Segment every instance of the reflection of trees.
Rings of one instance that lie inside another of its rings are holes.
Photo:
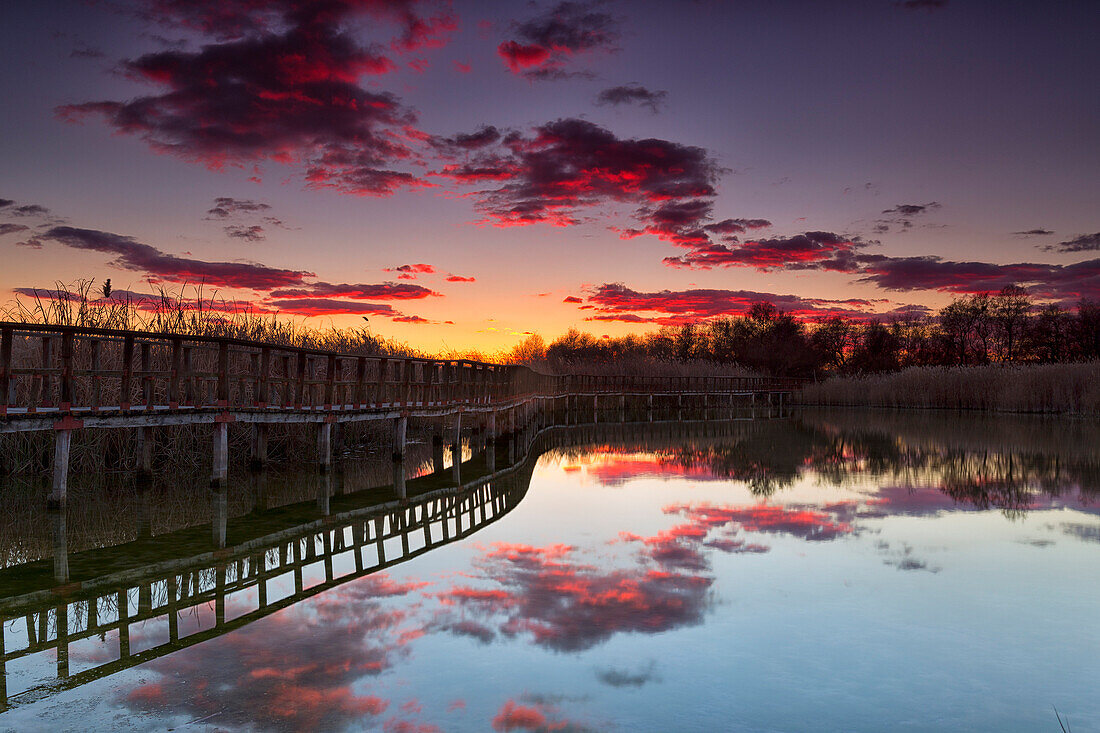
[[[935,486],[956,501],[984,509],[995,507],[1012,511],[1026,510],[1041,496],[1052,498],[1079,492],[1086,499],[1100,491],[1100,426],[1087,422],[1013,416],[896,413],[871,411],[805,411],[795,425],[812,432],[820,439],[805,464],[825,480],[840,485],[862,475],[877,479],[888,478],[906,486]]]
[[[814,450],[815,436],[813,432],[795,429],[790,423],[773,421],[763,424],[759,429],[732,443],[726,442],[702,447],[684,446],[656,453],[659,460],[677,465],[687,470],[702,469],[713,477],[744,481],[755,496],[768,496],[793,484],[802,473],[805,460]]]

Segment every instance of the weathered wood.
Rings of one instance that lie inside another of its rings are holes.
[[[125,410],[130,409],[132,389],[134,339],[134,335],[127,335],[124,340],[122,360],[122,375],[120,387],[120,398],[119,403],[120,409]]]

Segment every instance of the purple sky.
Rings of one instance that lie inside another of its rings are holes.
[[[407,0],[108,0],[76,2],[12,0],[0,6],[0,92],[5,100],[0,150],[0,300],[81,278],[112,278],[115,288],[140,293],[203,283],[206,292],[319,324],[354,325],[367,315],[374,330],[428,350],[505,347],[532,330],[552,338],[571,326],[612,335],[744,310],[761,298],[797,313],[885,313],[908,304],[939,307],[958,294],[1023,284],[1038,298],[1068,303],[1100,296],[1100,96],[1096,92],[1100,17],[1093,2],[1038,3],[941,0],[822,2],[443,2]]]

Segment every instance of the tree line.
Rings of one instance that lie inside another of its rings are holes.
[[[611,363],[640,358],[682,362],[703,361],[744,367],[768,374],[799,377],[890,372],[917,365],[979,365],[993,363],[1044,363],[1100,359],[1100,301],[1083,299],[1071,310],[1056,304],[1039,305],[1019,286],[1008,286],[995,293],[979,293],[958,298],[933,315],[916,312],[883,320],[860,321],[837,315],[815,323],[801,320],[767,302],[754,303],[746,316],[718,318],[694,324],[666,326],[647,334],[600,338],[573,328],[547,346],[535,335],[512,350],[509,360],[527,363],[548,362],[551,367],[574,364]]]

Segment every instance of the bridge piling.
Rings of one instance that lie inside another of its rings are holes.
[[[228,472],[228,423],[221,421],[214,423],[213,440],[213,457],[211,481],[211,487],[220,487],[226,483]]]
[[[332,429],[333,423],[325,421],[319,424],[317,432],[317,443],[318,465],[321,473],[326,473],[330,470],[332,462]]]
[[[403,461],[407,444],[407,433],[408,417],[406,412],[393,420],[393,449],[392,456],[394,461]]]
[[[59,507],[64,505],[67,495],[67,486],[69,467],[69,459],[72,431],[68,429],[55,430],[55,445],[52,482],[52,487],[48,502],[50,506]]]
[[[267,460],[267,451],[268,425],[261,423],[254,423],[252,427],[250,464],[250,468],[254,471],[262,470],[266,466]]]

